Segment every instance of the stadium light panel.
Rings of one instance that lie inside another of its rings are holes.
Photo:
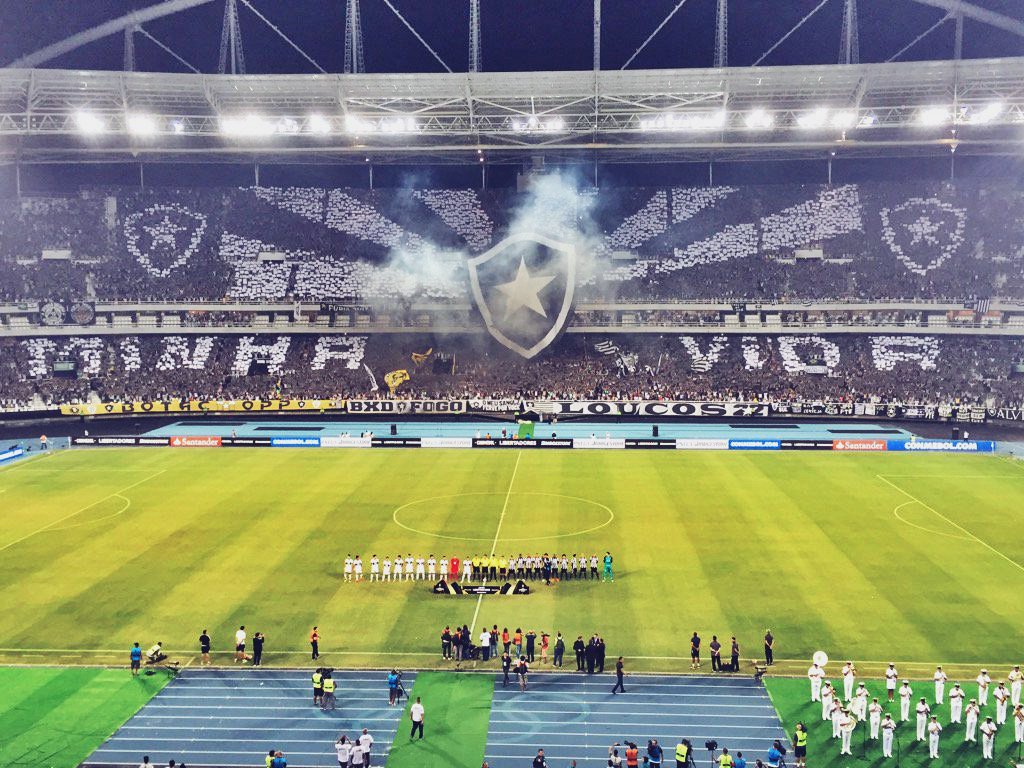
[[[726,124],[727,115],[724,110],[710,112],[702,112],[678,114],[674,113],[667,113],[639,120],[641,130],[663,131],[714,130],[723,128]]]
[[[300,126],[298,122],[291,118],[284,117],[279,120],[276,128],[278,133],[287,134],[297,134],[300,130]]]
[[[152,116],[143,114],[128,114],[126,121],[128,132],[134,135],[143,136],[155,135],[158,131],[158,126],[156,121]]]
[[[877,122],[877,117],[873,114],[867,114],[862,116],[858,122],[858,127],[869,127],[873,125]]]
[[[415,132],[418,126],[414,118],[410,117],[392,117],[388,118],[383,118],[380,122],[380,131],[387,133],[406,133]]]
[[[90,112],[81,111],[76,113],[74,117],[76,126],[81,133],[91,135],[102,133],[107,130],[107,124],[102,118],[95,114]]]
[[[998,118],[1003,112],[1005,108],[1002,103],[994,102],[970,112],[967,119],[968,123],[975,125],[987,124]]]
[[[764,129],[771,128],[774,124],[774,117],[763,109],[755,109],[747,114],[744,121],[747,127],[753,129]]]
[[[919,123],[924,126],[940,126],[950,121],[951,117],[949,109],[943,106],[935,106],[925,108],[918,112],[917,118]]]
[[[220,130],[224,135],[234,137],[263,137],[271,135],[278,129],[274,123],[260,116],[251,114],[243,117],[221,118],[220,123]]]
[[[345,130],[349,133],[356,134],[369,133],[373,132],[375,128],[372,123],[357,116],[349,114],[345,118]]]
[[[562,117],[540,118],[535,115],[532,115],[524,119],[514,119],[512,122],[512,129],[518,132],[556,132],[565,130],[565,121]]]
[[[313,133],[323,135],[331,132],[331,125],[329,121],[321,115],[315,114],[309,117],[307,124],[308,130]]]
[[[823,128],[827,123],[829,115],[828,108],[821,107],[810,111],[797,116],[796,121],[797,125],[801,128],[810,130]]]
[[[833,128],[844,130],[852,128],[858,125],[857,111],[849,110],[838,111],[831,115],[829,123]]]

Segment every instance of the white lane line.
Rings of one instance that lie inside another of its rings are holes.
[[[162,469],[132,484],[118,490],[63,517],[48,524],[1,547],[0,548],[0,553],[36,535],[44,532],[88,510],[109,499],[120,496],[121,494],[161,475],[168,470]]]
[[[495,553],[506,514],[513,487],[522,455],[522,450],[518,451],[516,460],[501,512],[496,532],[492,544],[489,557],[493,557]],[[478,599],[470,626],[470,638],[472,639],[484,595],[480,594]],[[483,581],[483,586],[487,584],[486,576]]]
[[[941,519],[961,531],[967,536],[989,550],[993,553],[1024,573],[1024,566],[1006,555],[978,537],[968,530],[903,489],[880,474],[876,474],[876,477],[911,500],[916,502],[933,513]]]

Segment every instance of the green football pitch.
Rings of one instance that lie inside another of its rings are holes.
[[[267,665],[308,665],[308,632],[318,624],[324,662],[344,667],[441,666],[438,636],[444,624],[496,625],[575,635],[603,634],[610,656],[629,656],[631,669],[687,670],[689,633],[739,637],[744,661],[761,655],[761,636],[772,627],[780,672],[804,673],[813,651],[854,659],[870,674],[891,658],[906,676],[927,676],[940,661],[956,675],[973,677],[982,663],[999,676],[1020,660],[1020,597],[1024,576],[1024,466],[1003,458],[953,455],[573,451],[105,449],[68,451],[0,470],[0,575],[0,663],[125,663],[129,644],[162,642],[181,663],[196,663],[198,633],[210,629],[216,663],[230,663],[235,629],[264,632]],[[345,583],[340,566],[347,552],[371,555],[469,556],[494,550],[499,554],[613,552],[616,580],[535,584],[529,596],[434,596],[426,582]]]

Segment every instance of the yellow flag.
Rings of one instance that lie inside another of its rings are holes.
[[[403,369],[399,369],[385,374],[384,379],[392,395],[396,391],[401,384],[411,379],[407,370]]]

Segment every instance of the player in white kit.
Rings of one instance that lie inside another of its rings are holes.
[[[888,758],[892,758],[892,749],[894,733],[897,726],[896,723],[887,712],[881,723],[882,737],[882,749],[883,757]]]
[[[382,565],[382,580],[390,582],[392,579],[392,564],[390,558],[384,558]]]
[[[472,574],[472,562],[470,558],[466,558],[463,562],[463,582],[468,584],[471,580]]]
[[[379,581],[380,577],[380,560],[376,555],[372,555],[370,563],[370,582]]]
[[[424,580],[426,576],[425,563],[425,559],[421,557],[416,559],[416,580]]]
[[[910,705],[913,692],[908,680],[904,680],[899,690],[900,702],[900,721],[905,722],[909,720]]]
[[[930,709],[924,697],[922,697],[916,707],[916,740],[920,741],[924,740],[930,712]]]
[[[414,565],[414,560],[411,554],[408,554],[406,557],[403,571],[405,576],[405,580],[412,580],[414,577],[413,567]]]
[[[980,708],[975,699],[971,699],[965,711],[965,734],[964,741],[976,742],[976,731],[980,712]]]
[[[978,686],[978,704],[982,707],[987,706],[988,700],[989,688],[991,683],[991,679],[986,670],[982,669],[976,679]]]
[[[868,708],[869,723],[870,729],[870,738],[876,741],[879,737],[879,730],[881,722],[882,711],[882,707],[879,703],[877,696],[872,701]]]
[[[941,666],[938,666],[933,676],[935,688],[935,703],[938,707],[943,704],[945,684],[948,679]]]
[[[981,724],[980,728],[982,735],[982,747],[983,759],[993,759],[994,743],[994,738],[997,731],[997,726],[993,722],[991,717],[986,717],[985,722]]]
[[[344,573],[344,581],[351,581],[352,577],[353,565],[353,559],[351,555],[347,555],[344,561],[343,571]]]
[[[927,728],[928,732],[929,750],[929,757],[935,759],[939,757],[939,747],[940,735],[942,731],[942,727],[938,722],[936,716],[932,716]]]
[[[354,580],[358,582],[362,581],[363,575],[363,563],[359,554],[354,559],[353,565],[354,575]]]
[[[958,724],[961,723],[965,693],[959,683],[955,683],[949,694],[950,718],[950,722]]]
[[[449,570],[449,562],[447,558],[442,554],[439,564],[441,578],[448,578]]]
[[[824,672],[817,663],[813,663],[809,669],[807,675],[810,681],[811,697],[811,702],[820,702],[821,697],[820,695]]]
[[[428,578],[432,581],[436,580],[437,574],[437,561],[431,553],[427,561]]]

